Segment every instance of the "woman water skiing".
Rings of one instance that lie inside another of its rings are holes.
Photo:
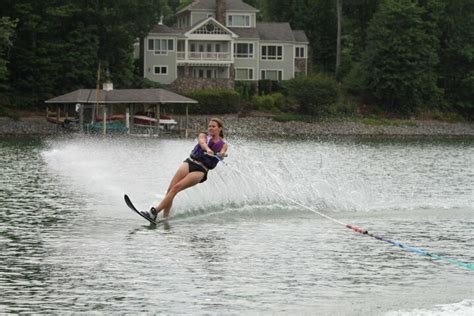
[[[163,211],[163,216],[166,220],[169,214],[174,199],[177,193],[190,187],[207,180],[207,176],[208,170],[214,169],[219,161],[225,156],[228,146],[223,140],[224,136],[223,131],[223,121],[217,118],[213,118],[209,121],[207,133],[200,133],[198,137],[198,143],[191,152],[190,157],[183,162],[170,182],[166,195],[156,207],[152,207],[148,212],[141,212],[143,216],[147,217],[155,221],[159,212]]]

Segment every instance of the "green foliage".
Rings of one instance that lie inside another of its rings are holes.
[[[10,51],[8,69],[10,73],[9,84],[13,97],[12,104],[29,101],[22,106],[35,106],[40,101],[79,88],[90,88],[96,86],[98,64],[101,63],[102,75],[107,68],[116,87],[129,87],[133,81],[133,69],[132,54],[133,44],[140,35],[146,34],[156,21],[160,11],[159,0],[134,1],[130,0],[117,1],[109,0],[96,2],[73,0],[59,2],[54,0],[37,1],[29,0],[18,1],[4,0],[0,5],[1,14],[19,21],[15,31],[14,44]]]
[[[258,83],[258,91],[259,95],[264,95],[282,91],[283,87],[282,82],[274,80],[265,79],[263,80],[259,80]]]
[[[474,120],[474,2],[466,0],[352,0],[343,2],[342,57],[337,79],[342,81],[343,88],[368,104],[375,101],[389,111],[405,114],[421,110],[448,113],[455,111],[467,119]],[[174,21],[173,13],[192,2],[192,0],[113,0],[93,1],[71,0],[65,1],[1,0],[0,8],[0,102],[22,108],[35,107],[42,100],[80,88],[93,88],[96,84],[98,63],[102,64],[102,78],[107,67],[116,88],[141,87],[158,87],[155,83],[143,79],[142,71],[143,61],[135,64],[132,58],[133,43],[139,38],[143,38],[163,14],[167,26]],[[244,0],[260,10],[258,19],[274,22],[289,22],[292,28],[304,30],[310,42],[308,68],[334,74],[336,43],[336,0]],[[238,81],[235,86],[246,109],[251,107],[250,101],[255,94],[267,95],[280,92],[293,98],[285,98],[284,105],[274,106],[281,111],[295,111],[295,104],[305,98],[305,92],[290,93],[284,84],[274,81],[248,82]],[[352,112],[354,108],[349,103],[338,101],[323,105],[317,98],[308,97],[308,102],[301,107],[301,112],[331,115]]]
[[[235,84],[235,90],[239,93],[241,101],[250,101],[251,98],[257,93],[257,89],[258,85],[256,82],[252,81],[236,81]]]
[[[360,95],[364,92],[367,73],[364,70],[361,63],[354,63],[350,69],[350,71],[346,74],[342,80],[346,89],[351,93]]]
[[[289,22],[293,29],[304,30],[312,47],[312,54],[311,58],[315,69],[319,71],[334,72],[335,65],[336,43],[336,6],[334,0],[315,0],[311,1],[291,0],[264,0],[261,7],[265,21],[280,22]]]
[[[434,68],[438,61],[437,55],[438,41],[431,31],[433,27],[432,23],[423,20],[424,9],[411,0],[384,0],[370,24],[367,36],[367,44],[363,65],[366,72],[366,87],[381,103],[388,106],[391,111],[402,113],[410,113],[415,111],[424,104],[436,102],[440,92],[436,85],[437,77]]]
[[[17,24],[18,20],[13,20],[8,17],[0,17],[0,89],[3,82],[7,80],[8,76],[8,70],[6,66],[8,62],[7,57],[7,53],[13,44],[11,39],[13,35],[13,32]]]
[[[439,53],[440,61],[438,67],[439,77],[439,85],[444,91],[444,96],[451,109],[455,110],[469,120],[474,120],[474,2],[463,0],[446,1],[438,22],[440,36],[440,48]]]
[[[236,91],[228,89],[223,89],[219,90],[215,89],[204,89],[202,90],[195,90],[187,94],[187,96],[199,102],[199,104],[197,105],[190,106],[190,112],[197,114],[214,114],[237,113],[239,110],[240,96]]]
[[[181,10],[193,2],[193,0],[181,0],[179,4],[176,9],[176,12]]]
[[[382,0],[352,0],[348,1],[343,1],[343,49],[347,49],[352,59],[359,62],[367,42],[367,29],[373,16],[377,10],[379,5]],[[345,62],[345,58],[343,57],[341,62]]]
[[[275,93],[273,94],[257,96],[254,96],[251,101],[252,107],[253,109],[258,111],[278,113],[282,111],[285,105],[285,97],[280,93]]]
[[[312,115],[318,115],[330,113],[330,107],[335,104],[340,96],[340,90],[335,80],[327,75],[321,74],[316,74],[305,77],[298,77],[288,81],[287,83],[289,96],[297,100],[300,106],[299,111],[301,114]]]

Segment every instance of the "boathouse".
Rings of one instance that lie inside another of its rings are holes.
[[[82,132],[101,132],[105,134],[112,131],[119,131],[129,133],[136,133],[159,134],[160,130],[182,132],[187,137],[189,127],[188,106],[199,102],[165,89],[113,89],[112,83],[105,82],[102,89],[81,89],[44,101],[49,106],[46,110],[46,119],[53,123],[68,125],[74,122]],[[160,109],[162,104],[168,104],[185,107],[185,113],[184,122],[181,117],[179,122],[172,118],[162,115]]]

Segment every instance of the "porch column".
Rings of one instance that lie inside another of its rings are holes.
[[[79,128],[81,133],[84,132],[84,106],[85,105],[81,104],[79,106]]]
[[[134,104],[131,104],[130,107],[130,134],[134,128],[134,122],[135,108]]]
[[[189,40],[187,39],[185,39],[185,60],[188,60],[189,57],[188,56],[189,46],[188,48],[189,42]]]
[[[105,103],[103,106],[103,135],[106,135],[106,119],[107,111]]]
[[[186,113],[185,120],[185,138],[188,138],[188,104],[186,104],[186,108],[185,113]]]
[[[160,118],[160,103],[156,104],[155,109],[156,123],[156,135],[159,136],[160,130],[160,122],[159,124]]]
[[[126,122],[127,134],[130,134],[130,106],[127,106],[126,111],[126,115],[125,113],[126,118]]]

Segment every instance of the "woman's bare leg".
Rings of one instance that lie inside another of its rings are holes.
[[[188,163],[183,163],[178,169],[172,180],[169,185],[167,192],[165,196],[155,209],[156,209],[157,213],[164,209],[164,217],[168,217],[172,204],[173,200],[177,193],[183,190],[200,182],[204,175],[205,174],[201,172],[197,172],[189,173],[189,167]]]
[[[163,213],[163,217],[166,218],[169,216],[170,209],[171,209],[174,198],[176,194],[184,190],[197,184],[201,181],[204,176],[204,172],[191,172],[193,173],[188,173],[185,177],[178,182],[170,189],[165,197],[162,202],[164,211]]]

